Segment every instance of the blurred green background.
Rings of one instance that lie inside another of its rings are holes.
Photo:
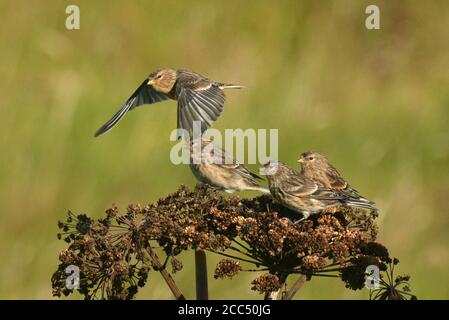
[[[244,84],[247,88],[241,91],[228,91],[226,109],[214,128],[279,128],[279,158],[294,166],[300,152],[311,149],[325,153],[361,193],[376,202],[380,209],[380,241],[400,260],[399,273],[410,273],[413,292],[420,298],[449,299],[449,201],[449,3],[445,1],[227,1],[32,1],[28,2],[2,1],[0,5],[0,89],[1,93],[0,182],[0,298],[51,298],[50,278],[58,263],[58,254],[66,245],[56,239],[57,219],[63,219],[68,209],[98,217],[113,203],[124,209],[130,203],[149,203],[173,191],[182,183],[194,186],[195,181],[188,167],[171,165],[169,134],[176,124],[176,103],[171,101],[134,110],[112,131],[95,140],[93,132],[105,122],[153,69],[169,66],[190,69],[220,81]],[[232,280],[213,280],[213,263],[219,259],[209,253],[211,298],[262,298],[249,285],[256,273],[241,274]],[[367,299],[368,291],[349,292],[340,280],[320,278],[307,283],[297,297],[303,299]],[[194,297],[193,254],[183,254],[184,269],[174,276],[187,297]],[[139,299],[172,299],[171,294],[157,273],[153,273],[146,288],[139,293]],[[81,12],[81,30],[68,31],[65,27],[65,7],[77,3]],[[365,6],[375,3],[381,9],[381,30],[365,29]]]

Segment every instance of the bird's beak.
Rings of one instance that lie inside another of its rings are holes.
[[[147,83],[149,85],[153,85],[155,83],[154,79],[150,79]]]
[[[303,158],[299,158],[301,159],[297,160],[298,163],[304,163],[304,159]]]

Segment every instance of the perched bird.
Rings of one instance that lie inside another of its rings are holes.
[[[190,146],[190,167],[197,180],[215,189],[222,190],[231,193],[237,191],[253,190],[265,193],[269,193],[268,189],[261,186],[257,180],[262,180],[262,178],[248,170],[245,166],[240,163],[224,150],[216,145],[211,140],[199,137],[193,140]]]
[[[270,161],[262,169],[263,173],[267,176],[270,192],[274,199],[284,206],[294,211],[303,215],[303,218],[295,222],[298,222],[308,218],[312,214],[320,213],[327,209],[343,206],[344,204],[343,198],[339,196],[321,184],[313,181],[292,169],[282,162],[278,161]]]
[[[159,69],[151,73],[128,99],[116,114],[95,133],[96,137],[106,132],[116,125],[125,115],[128,111],[145,104],[151,104],[170,99],[174,99],[178,101],[177,121],[177,128],[186,129],[190,134],[194,121],[200,121],[201,129],[201,133],[207,129],[220,115],[223,110],[225,101],[225,96],[222,89],[238,89],[243,87],[235,84],[226,84],[212,81],[201,75],[186,70],[166,68],[167,69]]]
[[[358,191],[351,187],[345,180],[335,167],[331,165],[326,157],[316,152],[304,152],[298,161],[301,165],[302,168],[301,173],[306,177],[315,181],[317,181],[350,201],[355,201],[358,207],[360,207],[371,210],[376,210],[375,203],[368,200],[359,194]]]

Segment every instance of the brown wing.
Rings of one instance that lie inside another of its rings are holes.
[[[283,180],[282,185],[282,190],[287,193],[293,196],[311,198],[319,200],[341,200],[342,198],[339,194],[325,187],[321,184],[305,177],[305,176],[292,170],[290,170],[286,175]]]
[[[336,168],[331,165],[329,165],[326,172],[326,177],[328,181],[331,188],[338,190],[343,190],[347,188],[348,184],[343,178]]]
[[[233,170],[241,176],[250,179],[258,179],[262,180],[262,178],[248,170],[248,169],[225,150],[221,148],[214,144],[213,151],[213,159],[216,165],[229,170]]]
[[[205,131],[213,122],[217,120],[223,110],[225,101],[225,96],[223,92],[216,83],[210,81],[206,78],[194,73],[186,71],[179,71],[177,84],[178,110],[178,128],[186,129],[190,132],[193,126],[193,121],[201,121],[201,132]]]
[[[286,176],[282,178],[282,183],[281,187],[282,191],[294,196],[301,197],[306,197],[311,195],[318,190],[318,185],[314,182],[293,171],[291,171],[287,173],[286,172]]]
[[[362,197],[357,190],[351,187],[344,179],[341,175],[336,168],[331,165],[329,165],[326,172],[326,177],[329,183],[331,188],[343,198],[352,199],[357,199],[369,202],[369,201]]]
[[[110,130],[125,116],[128,111],[133,109],[138,106],[145,104],[151,104],[159,102],[170,98],[164,94],[155,91],[152,87],[147,84],[148,80],[147,78],[127,100],[113,117],[100,128],[96,131],[95,136],[96,137]]]

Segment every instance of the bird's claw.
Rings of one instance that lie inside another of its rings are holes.
[[[270,210],[269,203],[266,203],[266,206],[267,212],[272,212]]]

